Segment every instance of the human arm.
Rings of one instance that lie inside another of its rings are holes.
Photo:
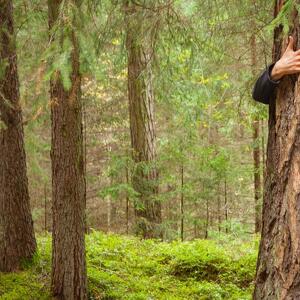
[[[266,68],[266,69],[260,76],[257,80],[255,84],[253,89],[252,94],[253,99],[257,101],[265,104],[269,104],[275,96],[275,90],[279,83],[279,81],[272,80],[271,77],[271,73],[273,69],[275,64],[274,63],[270,65]]]
[[[300,50],[295,51],[293,50],[294,44],[294,40],[292,36],[290,36],[288,45],[285,51],[280,59],[274,64],[269,65],[267,68],[260,76],[257,80],[253,89],[252,94],[253,99],[259,102],[263,103],[268,104],[274,99],[275,95],[275,90],[278,85],[281,78],[286,75],[300,73]]]

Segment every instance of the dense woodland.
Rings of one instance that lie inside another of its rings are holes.
[[[0,273],[0,299],[208,299],[286,299],[298,299],[300,291],[299,251],[300,247],[299,174],[300,157],[299,136],[300,122],[298,76],[286,76],[280,84],[276,100],[268,106],[252,101],[252,90],[257,77],[270,63],[278,60],[285,49],[288,33],[296,37],[295,48],[299,48],[299,1],[237,0],[47,0],[0,0]]]

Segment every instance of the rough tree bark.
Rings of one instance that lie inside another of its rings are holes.
[[[266,175],[263,209],[263,219],[262,232],[257,269],[255,290],[253,298],[257,300],[268,299],[272,300],[281,299],[289,300],[300,299],[300,264],[299,260],[300,254],[300,120],[300,79],[297,75],[283,77],[278,89],[276,100],[271,103],[269,109],[269,135],[268,139]],[[282,27],[276,27],[274,37],[273,60],[277,61],[286,47],[286,39],[282,39]],[[292,25],[289,32],[295,37],[297,50],[300,44],[299,33],[300,35],[299,17],[295,8],[291,16]],[[282,8],[284,0],[275,1],[275,16]]]
[[[59,13],[65,8],[60,7],[62,0],[48,0],[49,18],[49,26],[51,34],[51,42],[54,42],[55,38],[61,40],[68,39],[72,42],[71,62],[72,71],[70,76],[72,84],[70,90],[66,90],[63,85],[61,76],[58,71],[53,75],[50,85],[52,131],[52,147],[51,151],[52,169],[53,229],[52,270],[52,295],[58,299],[87,299],[87,287],[85,253],[85,214],[86,190],[83,145],[82,109],[81,94],[81,76],[79,70],[79,50],[76,35],[72,29],[63,31],[64,21],[64,17],[60,19],[59,27],[55,28],[55,37],[51,30],[58,20]],[[63,5],[76,5],[76,1],[65,1]],[[73,15],[67,16],[74,19]]]
[[[17,60],[13,18],[13,8],[12,1],[6,0],[0,0],[0,109],[0,271],[15,271],[21,268],[21,264],[24,259],[31,259],[36,249],[36,243],[34,235],[33,223],[30,210],[30,204],[28,188],[28,182],[26,170],[26,159],[24,145],[24,137],[21,104],[20,106],[19,84],[17,66]]]
[[[156,154],[156,141],[154,117],[154,98],[152,72],[152,64],[154,53],[155,32],[151,24],[153,12],[149,9],[145,9],[141,6],[137,6],[133,1],[126,1],[125,10],[127,25],[127,42],[128,64],[128,89],[131,143],[133,151],[133,158],[136,164],[136,171],[134,172],[132,180],[134,188],[139,194],[139,200],[135,206],[137,232],[145,238],[161,237],[159,225],[162,221],[161,210],[161,204],[154,198],[158,192],[158,173],[155,166]]]

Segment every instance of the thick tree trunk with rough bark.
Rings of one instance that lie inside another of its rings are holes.
[[[51,105],[52,135],[52,148],[51,152],[52,166],[52,175],[53,225],[52,278],[52,295],[58,299],[78,299],[82,300],[87,299],[87,286],[85,252],[85,200],[86,196],[84,159],[83,150],[82,111],[81,92],[81,76],[79,70],[79,51],[76,36],[73,30],[68,31],[69,35],[67,37],[65,30],[63,34],[60,27],[55,30],[66,36],[60,36],[61,41],[66,38],[71,40],[73,49],[70,63],[72,67],[71,79],[72,85],[69,91],[64,88],[60,74],[57,71],[52,78],[50,87]],[[57,20],[62,0],[48,0],[49,16],[49,26],[51,30]],[[72,1],[63,5],[71,5],[76,4]],[[58,37],[51,35],[54,39]],[[63,22],[60,26],[64,26]]]
[[[0,271],[15,271],[21,268],[22,260],[31,259],[36,249],[36,243],[34,235],[33,224],[30,209],[30,204],[28,188],[28,181],[26,171],[26,159],[24,145],[24,138],[22,118],[22,112],[20,103],[16,48],[13,19],[13,10],[12,1],[6,0],[0,0],[0,98]]]
[[[259,300],[266,299],[273,300],[280,299],[289,300],[300,299],[300,173],[300,78],[296,75],[284,77],[281,81],[277,93],[276,101],[271,103],[269,109],[269,133],[267,153],[267,175],[265,183],[262,235],[259,252],[254,299]],[[277,61],[286,47],[286,40],[281,40],[282,27],[275,29],[273,59]],[[299,34],[300,30],[299,17],[295,9],[292,13],[293,28],[290,30],[296,40],[297,50],[300,45]],[[283,1],[276,1],[275,16],[283,6]]]
[[[154,115],[154,100],[152,70],[151,71],[154,52],[154,33],[150,26],[152,10],[145,11],[143,7],[135,5],[129,0],[126,6],[127,32],[128,72],[128,89],[131,139],[133,158],[136,164],[136,169],[133,175],[132,181],[135,189],[140,195],[135,207],[137,228],[137,232],[145,238],[161,237],[160,224],[162,220],[160,202],[155,199],[158,192],[158,173],[155,166],[156,154],[156,141]]]

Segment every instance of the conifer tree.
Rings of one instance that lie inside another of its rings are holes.
[[[257,300],[268,299],[300,299],[300,276],[299,257],[300,241],[299,237],[300,223],[299,197],[300,193],[300,174],[299,170],[300,162],[300,122],[300,96],[298,76],[290,75],[282,78],[277,91],[276,100],[270,102],[269,113],[269,132],[267,154],[266,179],[265,183],[262,219],[262,231],[257,268],[255,289],[253,298]],[[290,33],[296,38],[300,29],[299,20],[299,13],[294,5],[294,1],[288,1],[276,0],[275,5],[275,16],[283,17],[287,20],[291,20]],[[275,28],[273,54],[273,62],[279,60],[286,48],[286,40],[282,24]],[[299,39],[294,49],[286,49],[290,52],[299,48]],[[296,1],[298,6],[300,1]]]
[[[153,24],[153,15],[156,13],[154,8],[145,8],[142,3],[140,6],[133,1],[126,1],[125,7],[126,17],[128,68],[128,90],[131,142],[133,158],[136,164],[136,168],[132,179],[134,188],[139,194],[139,200],[135,203],[136,225],[137,231],[145,238],[159,237],[161,235],[159,226],[162,221],[161,210],[161,204],[157,201],[156,196],[158,192],[158,172],[155,165],[156,157],[156,136],[154,110],[155,100],[153,84],[152,65],[154,59],[156,28]],[[151,1],[147,5],[155,6]]]
[[[52,166],[52,185],[53,219],[52,281],[52,290],[53,296],[59,299],[87,299],[87,286],[85,252],[85,209],[86,195],[84,157],[83,152],[82,112],[81,89],[81,81],[78,38],[76,30],[76,23],[79,17],[80,1],[74,0],[65,1],[59,0],[48,0],[50,39],[52,45],[58,53],[57,67],[52,76],[50,87],[52,132],[52,148],[51,152]],[[68,58],[64,65],[59,65],[61,56]]]
[[[27,259],[31,259],[36,249],[36,243],[34,235],[33,223],[30,210],[30,204],[24,143],[24,137],[21,102],[20,104],[20,98],[15,35],[13,17],[13,6],[11,0],[0,0],[0,271],[15,271],[20,269],[22,261]]]

